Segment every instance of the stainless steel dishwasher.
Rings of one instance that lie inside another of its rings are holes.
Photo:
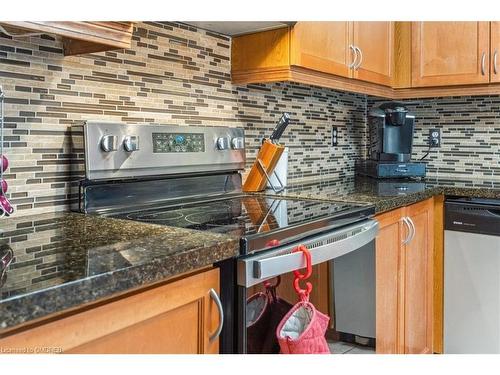
[[[444,297],[444,353],[500,353],[500,199],[480,199],[458,198],[445,201]]]

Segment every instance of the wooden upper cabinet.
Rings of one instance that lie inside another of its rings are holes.
[[[349,46],[351,38],[351,22],[299,22],[291,29],[291,64],[302,67],[346,77],[350,77],[352,74],[349,66],[354,57]]]
[[[490,52],[491,56],[490,63],[491,61],[490,70],[490,82],[500,82],[500,22],[496,21],[490,23],[491,27],[491,50]]]
[[[252,70],[263,70],[271,68],[276,68],[285,67],[290,65],[290,45],[289,28],[281,28],[235,37],[232,40],[232,51],[231,62],[232,72]]]
[[[353,70],[353,78],[388,86],[392,85],[393,73],[394,35],[394,22],[353,22],[352,44],[360,50],[358,60]]]
[[[485,83],[489,83],[489,52],[490,48],[489,33],[489,22],[412,22],[412,87],[460,85]]]
[[[238,84],[276,82],[281,81],[302,83],[394,99],[468,95],[498,95],[500,89],[500,60],[500,22],[357,22],[318,22],[300,21],[290,27],[234,37],[232,41],[232,82]]]
[[[0,23],[9,30],[15,30],[17,34],[21,30],[32,32],[37,32],[57,35],[62,37],[64,53],[67,56],[88,53],[99,52],[109,50],[130,48],[133,29],[133,23],[126,21],[108,21],[104,22],[92,21],[6,21]]]
[[[291,64],[323,72],[389,86],[392,81],[394,40],[394,22],[299,22],[292,28],[291,41]],[[357,46],[358,52],[353,51]]]
[[[300,82],[388,97],[389,89],[393,79],[394,22],[346,22],[342,21],[322,22],[300,21],[290,27],[234,37],[232,41],[232,83],[288,81]],[[354,47],[357,44],[361,53],[357,54]],[[365,82],[352,81],[348,78],[354,78]],[[358,62],[356,71],[353,65]]]

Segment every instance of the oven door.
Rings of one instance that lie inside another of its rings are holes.
[[[374,220],[368,219],[363,221],[315,236],[309,237],[300,242],[271,248],[267,251],[238,259],[236,267],[237,279],[237,314],[236,335],[237,349],[239,353],[276,353],[279,349],[274,338],[276,328],[281,318],[298,300],[298,296],[284,290],[291,290],[292,271],[304,268],[306,264],[302,253],[291,251],[298,245],[303,243],[310,251],[312,264],[316,265],[315,271],[322,267],[326,267],[330,272],[336,268],[335,261],[349,259],[349,255],[358,252],[372,252],[366,256],[373,259],[374,245],[374,240],[378,232],[378,223]],[[272,298],[273,305],[269,304],[270,299],[266,299],[268,289],[263,286],[264,281],[268,281],[272,284],[277,282],[278,278],[287,283],[276,289],[276,298]],[[321,284],[313,287],[329,290],[329,301],[334,301],[333,292],[337,286],[332,289],[331,281],[334,275],[320,279]],[[333,315],[333,309],[339,309],[332,302],[328,302],[323,313]],[[352,259],[347,262],[341,262],[341,270],[345,269],[345,265],[352,265]],[[372,262],[373,273],[374,277],[374,262]],[[370,287],[374,288],[374,279]],[[374,320],[374,310],[371,318]],[[360,298],[365,297],[360,293]],[[357,273],[354,268],[353,274]],[[311,297],[311,302],[315,302]]]

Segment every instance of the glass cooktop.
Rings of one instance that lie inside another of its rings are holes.
[[[328,227],[345,225],[370,216],[374,212],[372,206],[343,202],[327,202],[303,199],[295,199],[261,195],[240,195],[234,196],[167,206],[138,210],[112,215],[117,218],[204,231],[209,231],[241,238],[242,243],[249,251],[264,247],[266,241],[273,239],[281,241],[293,235],[312,233]]]

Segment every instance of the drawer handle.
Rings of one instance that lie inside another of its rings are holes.
[[[224,314],[222,304],[220,299],[216,291],[212,288],[210,290],[210,297],[212,298],[216,305],[219,313],[219,324],[214,334],[209,337],[209,341],[211,342],[218,338],[220,335],[223,327],[224,319]]]

